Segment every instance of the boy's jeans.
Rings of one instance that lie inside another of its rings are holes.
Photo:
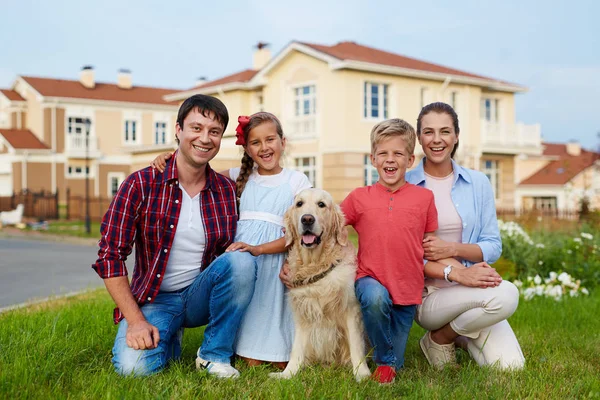
[[[203,359],[214,362],[230,363],[236,334],[242,317],[253,295],[256,276],[256,266],[255,257],[248,252],[240,252],[236,251],[223,254],[213,261],[209,267],[202,271],[191,285],[179,291],[158,294],[153,303],[145,304],[141,309],[148,322],[159,329],[160,339],[157,348],[148,350],[136,350],[126,345],[127,320],[120,322],[113,350],[113,363],[118,373],[125,375],[135,374],[139,376],[152,374],[164,368],[170,360],[179,358],[181,351],[181,341],[184,327],[195,327],[206,325],[203,342],[197,354]]]
[[[373,358],[377,365],[392,366],[398,370],[404,366],[404,355],[409,334],[415,313],[416,305],[394,305],[386,288],[376,280],[370,277],[363,277],[355,282],[356,295],[360,303],[366,330],[371,344],[374,348]]]

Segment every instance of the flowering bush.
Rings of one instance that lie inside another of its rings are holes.
[[[549,297],[559,301],[565,296],[572,297],[577,297],[581,294],[588,296],[589,292],[585,287],[581,286],[581,280],[575,280],[568,274],[564,272],[558,274],[555,272],[550,272],[549,277],[542,280],[538,274],[534,277],[528,276],[524,282],[518,280],[512,281],[526,300],[530,300],[537,296],[542,297]]]
[[[498,220],[503,246],[502,257],[514,264],[514,277],[523,280],[531,276],[549,276],[557,271],[564,272],[579,279],[584,286],[592,288],[600,284],[600,259],[599,254],[600,232],[580,232],[574,235],[560,232],[540,232],[529,234],[518,224],[514,222],[505,222]]]

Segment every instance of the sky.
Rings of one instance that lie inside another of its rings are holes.
[[[348,40],[407,56],[527,86],[528,92],[516,95],[516,120],[529,124],[541,123],[543,140],[551,142],[579,141],[586,149],[600,148],[600,25],[596,22],[600,11],[600,2],[593,0],[555,1],[508,0],[492,2],[475,0],[431,1],[409,1],[309,0],[289,2],[284,0],[218,1],[58,0],[50,1],[0,0],[0,88],[11,87],[17,74],[72,79],[77,79],[82,65],[94,65],[97,81],[115,82],[117,71],[123,67],[132,71],[134,84],[181,89],[193,87],[198,77],[204,76],[211,80],[251,67],[254,45],[260,41],[269,43],[274,56],[293,40],[329,45]]]

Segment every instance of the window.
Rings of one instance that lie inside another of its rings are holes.
[[[88,177],[89,175],[90,172],[89,167],[81,166],[73,166],[69,165],[67,169],[67,176],[72,178],[85,177],[87,172]]]
[[[449,99],[451,107],[456,111],[457,111],[458,103],[458,92],[454,91],[450,93],[450,99]]]
[[[295,117],[307,115],[312,115],[316,114],[316,91],[314,85],[305,86],[294,88],[294,96],[295,100],[294,105],[294,113]],[[261,107],[262,105],[262,95],[261,97]]]
[[[110,172],[107,174],[108,180],[108,196],[110,197],[114,196],[117,192],[121,184],[124,180],[125,178],[125,174],[121,172]]]
[[[481,169],[483,173],[487,176],[491,183],[494,193],[495,198],[498,199],[500,191],[499,166],[499,162],[496,160],[481,160]]]
[[[371,185],[375,183],[379,180],[379,176],[376,168],[372,164],[370,155],[366,154],[368,155],[364,155],[364,185],[367,186]]]
[[[431,100],[429,88],[426,87],[422,87],[420,93],[421,108],[431,103]]]
[[[8,112],[0,111],[0,128],[9,128],[11,127],[9,121],[9,116]],[[15,128],[17,127],[12,127]]]
[[[155,122],[155,139],[154,143],[157,144],[165,144],[166,142],[166,122]]]
[[[364,82],[364,109],[363,116],[367,119],[388,119],[388,84],[380,84],[368,82]]]
[[[125,120],[124,125],[124,140],[125,144],[135,144],[137,141],[137,132],[138,124],[136,120]]]
[[[557,208],[557,198],[555,197],[534,197],[534,208],[540,210],[544,211],[551,210],[556,210]]]
[[[295,164],[296,170],[305,174],[314,187],[316,183],[316,168],[315,157],[301,157],[295,159]]]
[[[481,100],[481,118],[487,121],[494,122],[499,122],[499,99],[483,98]]]

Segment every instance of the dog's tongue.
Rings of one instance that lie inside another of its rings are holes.
[[[314,235],[306,235],[306,234],[302,236],[302,239],[305,244],[311,244],[315,242],[316,236]]]

